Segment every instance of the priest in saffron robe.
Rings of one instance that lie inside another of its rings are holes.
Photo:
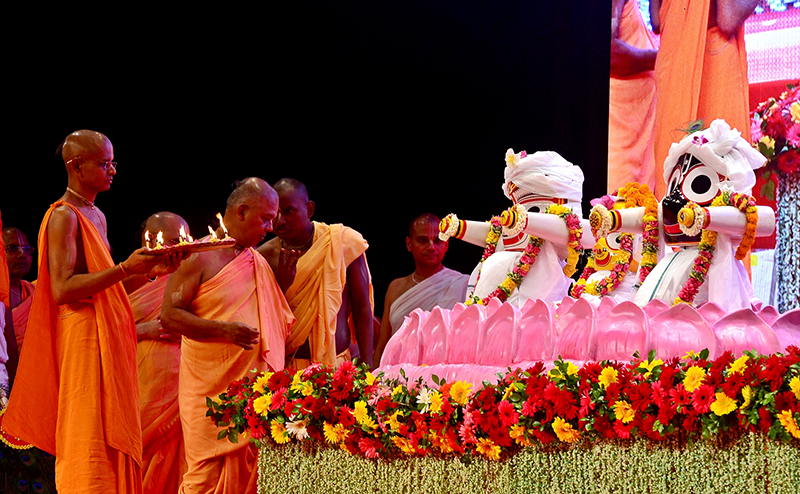
[[[250,178],[239,182],[228,200],[218,236],[224,236],[222,224],[237,242],[233,247],[194,254],[168,280],[162,305],[161,323],[166,330],[183,335],[179,379],[179,405],[185,445],[187,465],[179,493],[256,493],[257,451],[247,440],[237,443],[216,439],[220,429],[206,416],[206,397],[215,397],[226,390],[230,382],[241,379],[251,371],[283,370],[285,355],[285,342],[295,318],[269,265],[254,249],[272,229],[272,221],[277,212],[278,198],[274,190],[260,178]]]
[[[437,306],[451,310],[458,302],[465,302],[469,276],[445,267],[442,263],[450,241],[438,239],[440,218],[430,213],[424,213],[411,221],[406,239],[406,248],[411,253],[416,268],[410,275],[393,280],[388,287],[384,302],[384,313],[381,322],[381,329],[374,356],[374,367],[379,367],[382,354],[390,338],[401,327],[406,316],[417,308],[428,311]]]
[[[142,481],[144,494],[172,493],[177,492],[186,468],[184,445],[179,413],[178,396],[178,380],[180,364],[180,336],[168,332],[161,327],[160,318],[162,303],[168,277],[162,276],[151,280],[144,276],[126,279],[125,287],[128,292],[137,331],[137,363],[139,375],[140,409],[142,425]],[[181,227],[188,236],[190,228],[183,218],[171,212],[160,212],[150,216],[142,226],[140,236],[143,246],[148,246],[145,232],[151,232],[154,238],[157,232],[162,232],[165,245],[179,244]]]
[[[672,144],[679,141],[697,120],[703,120],[703,125],[696,124],[698,128],[707,127],[714,119],[723,119],[733,128],[738,129],[746,141],[750,140],[749,91],[744,31],[744,22],[753,12],[759,0],[650,0],[651,20],[655,31],[661,34],[659,52],[656,62],[657,103],[655,128],[656,198],[661,199],[668,191],[663,177],[664,165]]]
[[[138,408],[138,383],[135,327],[129,302],[121,281],[131,275],[145,274],[151,277],[167,274],[177,268],[183,256],[147,256],[140,248],[119,264],[114,265],[106,235],[106,218],[94,203],[97,194],[109,189],[116,173],[113,148],[107,137],[97,132],[82,130],[70,134],[59,148],[68,172],[68,191],[46,211],[39,233],[39,281],[35,293],[25,341],[26,351],[21,355],[17,377],[3,422],[4,431],[56,456],[56,487],[60,493],[141,493],[141,429]]]
[[[371,279],[364,253],[369,245],[357,231],[340,224],[328,224],[310,220],[315,211],[315,203],[309,199],[306,185],[295,179],[283,178],[273,186],[279,195],[279,214],[275,221],[276,236],[258,249],[273,267],[278,265],[281,251],[298,253],[296,276],[286,291],[286,298],[298,321],[287,341],[287,368],[303,369],[315,362],[335,366],[352,359],[349,350],[354,332],[361,360],[371,366],[373,359],[374,321]]]
[[[631,182],[647,184],[651,189],[655,187],[655,163],[653,153],[653,129],[655,118],[656,92],[654,67],[657,53],[653,39],[640,13],[638,0],[612,0],[612,30],[609,96],[608,169],[607,180],[607,190],[609,194]]]
[[[35,284],[21,278],[29,273],[32,263],[32,255],[33,249],[30,245],[27,236],[19,229],[12,227],[2,228],[3,241],[7,260],[10,287],[9,300],[13,318],[13,323],[17,348],[19,352],[22,346],[29,316]]]

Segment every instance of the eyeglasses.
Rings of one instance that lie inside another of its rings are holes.
[[[108,171],[109,167],[113,167],[116,172],[117,166],[118,168],[118,163],[115,161],[105,160],[107,161],[99,161],[100,164],[104,171]],[[82,160],[84,159],[80,156],[76,156],[67,161],[67,164],[74,160]]]
[[[7,254],[23,253],[24,254],[32,254],[33,250],[33,246],[27,245],[23,246],[14,244],[5,246],[5,250]]]

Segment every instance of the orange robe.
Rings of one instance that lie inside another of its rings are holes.
[[[20,296],[22,300],[20,304],[12,310],[13,322],[18,351],[21,351],[25,335],[30,314],[30,309],[32,304],[35,288],[34,284],[25,280],[21,280],[21,291]]]
[[[337,365],[336,344],[335,337],[338,313],[342,303],[342,291],[347,279],[347,266],[366,251],[368,244],[359,233],[352,229],[339,224],[329,225],[315,221],[314,239],[311,248],[298,260],[295,280],[286,293],[286,298],[296,317],[297,321],[287,341],[286,350],[288,358],[308,339],[310,352],[310,361],[333,365]],[[301,367],[291,361],[286,364],[296,368]],[[307,359],[295,359],[299,362],[307,362]]]
[[[655,132],[656,188],[655,195],[660,200],[665,194],[666,185],[663,176],[663,168],[671,144],[677,142],[686,135],[685,131],[694,120],[701,119],[705,128],[715,119],[720,118],[742,133],[742,137],[750,141],[749,92],[744,34],[744,28],[740,27],[732,37],[726,38],[716,26],[708,28],[709,20],[710,0],[664,0],[660,8],[661,34],[659,52],[656,63],[657,99]]]
[[[655,185],[655,163],[653,153],[653,129],[655,118],[656,98],[655,71],[646,71],[627,78],[611,77],[609,83],[609,115],[607,192],[611,193],[629,182],[634,182],[648,184],[652,189]],[[623,7],[619,23],[618,39],[636,48],[654,49],[655,45],[648,29],[643,20],[636,0],[628,0]]]
[[[59,306],[54,303],[49,272],[47,226],[53,210],[64,203],[73,208],[79,222],[88,271],[92,273],[113,267],[114,263],[100,235],[92,223],[70,204],[60,202],[52,205],[45,215],[39,234],[39,279],[33,300],[25,343],[26,350],[21,356],[16,380],[3,426],[6,431],[35,446],[56,456],[56,483],[59,494],[103,492],[141,493],[141,428],[138,410],[139,395],[136,362],[136,333],[129,301],[122,284],[118,283],[84,300]]]
[[[241,494],[247,492],[255,492],[257,476],[256,460],[257,452],[245,437],[237,443],[216,439],[220,430],[207,416],[206,397],[215,397],[226,390],[230,383],[243,378],[252,368],[259,371],[283,369],[285,354],[285,340],[294,321],[294,317],[266,260],[252,249],[247,249],[212,278],[201,284],[188,310],[199,317],[212,320],[241,322],[260,330],[259,348],[248,351],[224,339],[195,340],[184,336],[181,347],[179,402],[188,466],[180,493],[220,493]]]
[[[180,344],[176,342],[145,339],[137,343],[137,359],[139,374],[140,408],[142,427],[143,455],[142,460],[143,493],[148,494],[177,492],[186,468],[184,446],[178,406],[178,383],[180,363]],[[135,324],[152,321],[160,315],[164,292],[168,277],[163,276],[151,283],[146,283],[129,295]]]

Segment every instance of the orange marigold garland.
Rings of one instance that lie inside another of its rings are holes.
[[[692,304],[699,289],[705,281],[712,260],[716,242],[717,233],[707,229],[703,229],[698,254],[688,280],[673,304],[683,303]],[[711,207],[715,207],[729,205],[735,207],[746,214],[747,222],[744,236],[740,244],[737,248],[735,256],[739,260],[743,259],[752,246],[755,239],[755,233],[758,221],[758,214],[754,197],[745,194],[724,191],[712,201]],[[693,232],[698,226],[703,227],[709,213],[695,214],[698,207],[695,203],[689,202],[679,213],[681,229],[685,232]]]
[[[620,189],[616,195],[625,199],[625,208],[640,207],[645,207],[643,219],[642,258],[639,270],[639,283],[643,282],[657,263],[659,226],[658,221],[658,204],[653,193],[647,184],[641,184],[634,182],[630,182]]]

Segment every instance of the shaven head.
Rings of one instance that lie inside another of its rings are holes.
[[[171,212],[164,211],[151,215],[142,225],[140,234],[141,246],[147,246],[144,235],[146,231],[150,232],[151,243],[150,247],[154,247],[156,236],[158,232],[162,232],[163,240],[165,245],[175,245],[179,243],[180,239],[180,228],[183,227],[186,234],[190,234],[188,223],[181,216]]]
[[[277,203],[277,193],[268,183],[261,179],[256,177],[251,177],[235,182],[233,191],[229,196],[226,205],[226,211],[230,209],[235,209],[239,206],[254,200],[260,200],[263,198],[273,198]]]
[[[226,206],[224,221],[230,236],[236,239],[238,244],[243,247],[254,247],[263,241],[267,234],[272,231],[272,222],[277,214],[278,204],[278,193],[262,179],[255,177],[251,177],[237,182],[234,190],[229,197]]]
[[[97,156],[109,148],[113,150],[110,140],[103,134],[99,132],[88,130],[78,130],[68,135],[58,149],[65,164],[68,163],[77,157],[81,157],[85,158]]]

